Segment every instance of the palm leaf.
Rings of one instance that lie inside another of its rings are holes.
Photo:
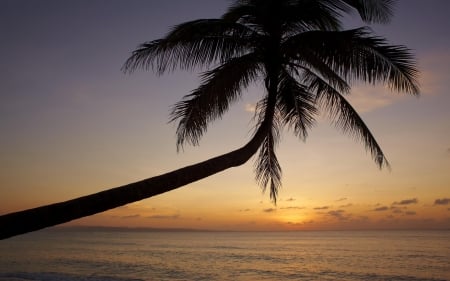
[[[278,192],[281,185],[281,167],[276,156],[275,151],[275,146],[277,142],[279,137],[279,133],[275,125],[268,131],[259,151],[258,157],[256,161],[255,169],[256,179],[259,184],[263,190],[265,192],[270,182],[270,197],[272,201],[276,204]]]
[[[393,14],[393,10],[394,0],[343,0],[342,2],[357,10],[363,20],[368,23],[388,23]]]
[[[310,63],[315,66],[317,61],[321,61],[335,72],[346,80],[360,80],[371,83],[382,82],[386,82],[391,89],[398,91],[402,91],[414,94],[418,94],[419,90],[417,79],[417,75],[418,71],[412,55],[405,46],[388,45],[384,39],[369,35],[367,28],[359,28],[351,30],[338,32],[324,31],[316,31],[306,32],[298,35],[295,39],[305,43],[298,46],[296,54],[299,60]]]
[[[132,53],[122,68],[125,71],[131,72],[138,68],[148,69],[152,68],[160,74],[179,68],[185,70],[203,66],[207,66],[219,62],[224,62],[234,57],[242,55],[249,52],[257,39],[253,31],[243,25],[226,21],[219,19],[202,19],[181,24],[177,26],[164,38],[144,43]]]
[[[336,90],[319,77],[315,79],[310,79],[310,83],[309,87],[311,91],[315,91],[317,94],[317,101],[318,105],[325,109],[337,127],[342,129],[344,133],[348,133],[348,134],[364,144],[366,149],[370,152],[373,159],[380,169],[385,166],[389,168],[390,166],[381,148],[365,123],[348,101]]]
[[[315,95],[309,91],[306,87],[300,84],[286,71],[284,71],[280,83],[278,100],[277,105],[282,118],[282,122],[289,127],[292,128],[295,134],[302,139],[306,139],[309,130],[313,125],[315,120],[314,116],[317,112],[315,104]]]
[[[230,21],[242,23],[254,27],[255,30],[263,31],[265,26],[273,19],[275,14],[282,14],[283,29],[286,34],[293,31],[316,29],[335,30],[339,29],[341,24],[339,20],[339,13],[334,7],[325,1],[321,0],[307,1],[272,1],[250,0],[244,0],[242,1],[236,1],[235,5],[231,6],[222,18]],[[276,8],[277,12],[273,12]]]
[[[221,117],[223,113],[227,111],[231,103],[237,100],[241,93],[250,83],[256,79],[260,70],[258,62],[257,54],[252,53],[236,58],[232,59],[220,66],[210,71],[206,72],[202,75],[202,84],[190,94],[185,96],[183,100],[174,105],[171,115],[172,117],[171,122],[179,120],[177,131],[177,147],[181,148],[186,141],[193,145],[198,145],[199,140],[206,130],[209,123],[214,120]]]

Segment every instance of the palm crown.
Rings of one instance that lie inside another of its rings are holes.
[[[299,138],[305,138],[319,111],[326,111],[337,126],[363,143],[379,167],[390,165],[371,132],[345,97],[350,91],[350,84],[355,80],[371,83],[385,82],[392,90],[418,94],[417,73],[414,60],[408,49],[403,46],[389,45],[385,39],[372,35],[370,29],[366,27],[348,30],[342,30],[340,19],[344,14],[355,12],[367,23],[385,23],[390,19],[393,0],[236,0],[220,19],[202,19],[187,22],[174,27],[164,38],[144,43],[134,51],[123,67],[125,71],[132,71],[138,68],[152,69],[160,74],[177,69],[193,69],[199,67],[206,69],[201,75],[201,85],[174,105],[171,115],[172,121],[177,121],[177,148],[182,147],[185,143],[196,145],[210,123],[221,116],[251,83],[262,81],[265,86],[265,94],[256,107],[257,126],[256,131],[261,135],[258,156],[255,166],[256,178],[264,189],[270,185],[270,196],[276,202],[278,189],[281,184],[281,168],[276,157],[275,150],[280,130],[284,127],[290,128]]]

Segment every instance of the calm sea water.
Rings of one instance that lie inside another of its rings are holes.
[[[394,231],[284,232],[192,232],[60,231],[41,231],[6,240],[0,241],[0,280],[20,281],[31,280],[105,281],[172,280],[367,280],[385,280],[422,281],[450,280],[450,231]]]

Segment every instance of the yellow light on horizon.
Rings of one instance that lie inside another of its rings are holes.
[[[307,221],[310,221],[311,219],[304,215],[296,213],[288,213],[284,214],[281,214],[277,216],[277,220],[280,222],[288,224],[293,224],[298,225],[302,224]]]

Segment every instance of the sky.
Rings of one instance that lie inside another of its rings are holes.
[[[132,1],[116,0],[48,0],[38,1],[16,0],[0,0],[0,187],[0,214],[7,213],[67,200],[154,176],[228,152],[245,144],[253,134],[252,109],[263,93],[259,84],[250,87],[224,117],[211,125],[198,147],[186,147],[184,151],[176,152],[175,124],[168,122],[171,106],[199,85],[198,73],[178,71],[161,76],[146,71],[124,74],[120,68],[133,50],[141,43],[162,37],[173,26],[188,20],[219,17],[229,5],[229,1],[209,0]],[[379,170],[362,145],[333,126],[327,118],[321,116],[306,141],[299,140],[289,131],[284,131],[277,152],[283,171],[283,185],[276,205],[271,202],[268,192],[264,194],[254,179],[254,158],[245,164],[170,192],[72,222],[66,225],[209,229],[214,230],[330,230],[353,229],[450,229],[450,39],[448,35],[450,0],[402,0],[397,3],[392,21],[387,25],[371,25],[375,34],[386,37],[391,44],[406,45],[415,54],[420,72],[421,96],[417,97],[407,94],[389,92],[383,85],[371,86],[355,84],[349,98],[375,136],[391,164],[391,170]],[[345,19],[347,27],[364,25],[352,17]]]

